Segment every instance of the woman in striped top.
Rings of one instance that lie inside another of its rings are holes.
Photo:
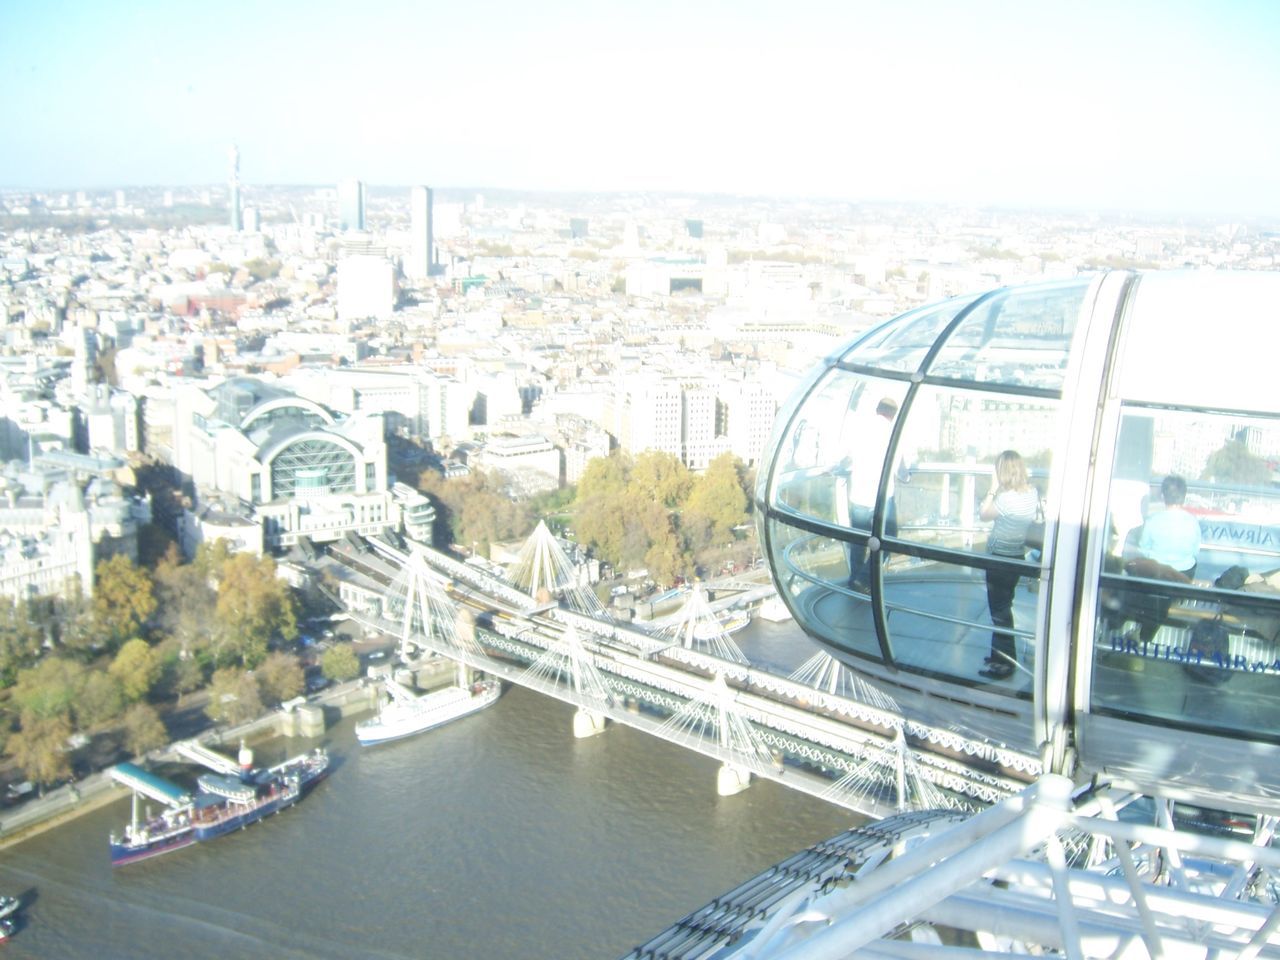
[[[995,484],[983,500],[980,509],[981,520],[994,522],[988,540],[988,551],[996,556],[1024,559],[1026,552],[1026,534],[1039,509],[1039,493],[1031,484],[1025,464],[1017,451],[1007,450],[998,455],[995,465]],[[986,579],[989,611],[993,626],[999,628],[992,633],[991,653],[979,675],[992,679],[1006,679],[1015,671],[1016,659],[1012,607],[1015,590],[1021,575],[1016,569],[988,569]]]

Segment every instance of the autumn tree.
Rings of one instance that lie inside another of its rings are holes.
[[[42,719],[61,717],[72,723],[79,698],[84,688],[88,672],[79,662],[61,657],[51,656],[43,659],[33,667],[19,672],[12,694],[12,700],[24,717],[29,716]]]
[[[305,684],[304,673],[295,656],[281,651],[277,651],[268,655],[261,665],[254,671],[262,699],[268,703],[280,703],[302,694]]]
[[[339,645],[331,648],[324,653],[321,659],[321,672],[326,678],[338,682],[349,680],[359,675],[360,671],[359,659],[353,650],[347,645]]]
[[[136,703],[127,710],[123,719],[123,742],[126,750],[136,757],[167,744],[169,738],[166,728],[155,708],[147,704]]]
[[[686,519],[706,520],[710,528],[710,537],[713,542],[727,544],[733,541],[735,528],[745,523],[747,519],[748,499],[740,472],[740,461],[731,453],[726,452],[715,458],[694,484],[684,504],[683,515]]]
[[[186,656],[209,645],[215,631],[217,595],[214,585],[214,574],[208,569],[213,562],[185,564],[174,547],[156,565],[153,576],[158,607],[154,618],[158,629],[162,634],[175,640],[182,655]],[[220,573],[222,560],[217,560]]]
[[[276,636],[292,641],[298,634],[294,604],[288,583],[276,576],[276,563],[270,556],[256,557],[247,553],[236,553],[222,565],[215,606],[217,627],[213,640],[216,663],[238,662],[245,668],[253,668],[265,658],[271,640]]]
[[[627,489],[640,497],[660,504],[669,509],[679,506],[685,500],[696,480],[679,458],[670,453],[649,450],[641,453],[636,457],[627,479]]]
[[[5,749],[26,777],[37,784],[42,795],[47,784],[71,776],[70,756],[65,749],[66,742],[73,732],[68,716],[60,714],[43,716],[23,711],[21,729],[9,737]]]
[[[95,586],[92,604],[94,620],[109,648],[113,649],[125,640],[139,635],[142,628],[154,611],[156,606],[151,580],[146,572],[138,567],[125,554],[117,554],[98,563],[95,572]]]
[[[126,642],[120,649],[108,668],[108,673],[120,683],[122,692],[126,700],[131,703],[145,699],[161,675],[163,666],[161,659],[145,640],[135,638]]]
[[[92,728],[109,723],[120,717],[125,707],[125,697],[119,680],[110,673],[99,670],[93,670],[88,673],[75,706],[75,713],[78,723],[86,728]]]
[[[244,670],[233,667],[228,667],[214,671],[209,690],[209,702],[205,713],[216,722],[224,722],[232,726],[258,717],[263,710],[257,683],[253,675]]]
[[[526,535],[534,526],[533,512],[528,503],[519,501],[511,497],[500,474],[475,471],[464,477],[446,479],[429,469],[421,475],[419,485],[421,490],[439,504],[438,521],[446,527],[450,542],[462,544],[489,544]]]

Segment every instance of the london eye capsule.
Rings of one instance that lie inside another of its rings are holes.
[[[806,633],[832,655],[895,698],[904,715],[1041,754],[1048,769],[1077,778],[1097,773],[1140,790],[1238,810],[1272,810],[1280,792],[1280,406],[1272,341],[1280,313],[1280,273],[1111,271],[1058,282],[996,289],[916,309],[875,328],[820,362],[779,413],[755,491],[759,532],[780,595]]]

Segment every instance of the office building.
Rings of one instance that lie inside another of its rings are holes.
[[[339,228],[345,230],[357,230],[361,231],[365,229],[365,183],[355,179],[345,179],[338,186],[338,208]]]
[[[433,205],[433,192],[428,186],[414,186],[411,191],[410,206],[411,221],[410,226],[410,247],[405,262],[405,274],[415,279],[424,279],[432,274],[434,264],[432,211]]]

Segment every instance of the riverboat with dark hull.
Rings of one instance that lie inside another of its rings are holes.
[[[329,758],[321,748],[265,770],[252,768],[251,754],[241,749],[241,769],[236,777],[226,772],[203,775],[197,779],[198,791],[193,794],[135,765],[123,762],[112,770],[113,779],[133,789],[133,816],[120,837],[112,834],[110,841],[111,864],[118,866],[168,853],[245,827],[295,803],[328,772]],[[167,809],[155,816],[138,817],[138,803],[140,794],[167,804]]]

